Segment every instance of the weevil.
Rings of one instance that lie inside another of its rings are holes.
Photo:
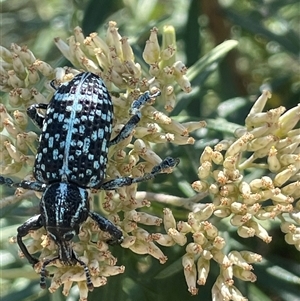
[[[41,288],[46,288],[46,266],[58,259],[65,265],[72,265],[79,263],[84,269],[88,288],[92,291],[93,287],[88,266],[77,256],[71,246],[71,239],[79,233],[80,225],[89,217],[94,220],[102,231],[107,231],[111,237],[107,244],[120,244],[123,240],[123,232],[108,219],[89,209],[88,189],[94,189],[113,190],[123,186],[148,180],[167,169],[175,167],[179,163],[178,159],[167,157],[149,173],[147,173],[140,177],[122,177],[105,182],[106,170],[108,158],[108,148],[128,137],[141,119],[140,107],[160,94],[160,92],[154,93],[146,92],[131,104],[131,112],[132,116],[115,138],[111,140],[112,126],[114,117],[112,100],[102,79],[93,73],[85,72],[77,75],[69,82],[61,84],[55,92],[49,104],[33,104],[27,110],[27,114],[41,129],[38,148],[33,169],[33,175],[36,181],[23,181],[17,184],[9,178],[0,177],[0,183],[12,187],[21,187],[43,193],[40,202],[40,214],[33,216],[17,229],[17,242],[21,250],[30,263],[34,266],[39,260],[31,255],[22,240],[30,231],[44,227],[49,237],[54,241],[58,248],[57,256],[43,261],[40,273],[40,284]],[[40,113],[40,109],[46,110],[45,115]]]

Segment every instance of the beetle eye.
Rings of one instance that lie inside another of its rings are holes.
[[[70,232],[65,234],[64,233],[64,237],[63,235],[65,241],[69,241],[74,237],[74,233]]]

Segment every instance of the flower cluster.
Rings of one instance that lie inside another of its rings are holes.
[[[212,261],[219,265],[220,272],[212,289],[213,300],[246,300],[234,284],[234,277],[246,281],[255,281],[252,264],[262,261],[261,255],[246,251],[231,250],[225,253],[226,242],[213,220],[227,218],[240,237],[245,238],[256,236],[266,243],[271,243],[271,238],[262,221],[278,218],[287,243],[292,244],[300,251],[300,179],[300,130],[296,127],[300,117],[300,105],[287,111],[282,107],[262,112],[271,93],[264,91],[254,105],[245,121],[245,127],[236,131],[236,138],[221,141],[213,147],[206,147],[200,156],[198,179],[191,186],[197,193],[193,198],[183,199],[173,196],[160,196],[137,191],[137,184],[120,188],[116,192],[106,191],[96,192],[100,206],[110,220],[121,228],[125,237],[121,246],[138,254],[149,254],[164,264],[167,259],[159,246],[169,247],[178,245],[185,248],[186,252],[182,258],[182,264],[189,292],[193,295],[198,293],[197,285],[205,285]],[[32,103],[48,103],[53,94],[49,82],[54,79],[58,84],[69,80],[82,70],[92,72],[102,77],[110,91],[118,90],[122,92],[112,95],[115,116],[112,136],[116,136],[129,118],[129,109],[133,100],[146,90],[162,92],[154,104],[145,105],[141,110],[142,118],[132,135],[109,150],[108,179],[124,176],[137,177],[150,170],[162,160],[152,148],[153,144],[172,143],[176,145],[194,144],[194,140],[188,133],[205,126],[204,122],[179,123],[164,112],[172,111],[176,103],[175,86],[179,85],[187,93],[191,91],[191,86],[186,76],[186,68],[182,62],[176,60],[176,45],[174,29],[169,26],[164,28],[162,35],[162,46],[158,43],[156,27],[152,29],[143,52],[143,58],[149,69],[147,74],[136,61],[128,39],[120,36],[115,22],[109,22],[106,38],[102,39],[95,32],[85,37],[79,27],[75,28],[74,33],[66,42],[55,38],[56,45],[74,67],[53,68],[48,64],[35,58],[29,49],[13,44],[10,50],[0,46],[1,67],[0,72],[0,89],[8,93],[7,104],[0,103],[0,151],[3,159],[0,164],[0,174],[30,178],[36,152],[37,134],[27,130],[28,119],[24,111]],[[99,230],[91,219],[81,226],[78,240],[71,245],[79,258],[87,264],[91,272],[93,285],[97,287],[105,284],[108,276],[124,273],[124,266],[117,266],[117,260],[111,253],[107,244],[108,234]],[[50,269],[53,276],[49,290],[53,292],[63,284],[63,294],[68,294],[73,282],[77,282],[81,300],[87,300],[88,291],[84,272],[80,266],[64,266],[57,260]],[[31,255],[40,251],[40,262],[35,267],[38,272],[43,260],[55,256],[57,249],[43,228],[30,233],[26,244]],[[171,210],[165,207],[162,218],[144,212],[142,208],[151,206],[149,199],[184,207],[189,211],[187,221],[176,221]],[[14,196],[3,199],[2,205],[30,196],[18,188]],[[262,177],[247,181],[243,174],[251,167],[261,171]],[[143,225],[165,228],[160,232],[147,232]],[[198,202],[208,196],[212,199],[208,203]],[[42,82],[46,89],[39,91]],[[164,107],[163,111],[156,109]]]
[[[206,147],[200,157],[200,166],[198,170],[199,180],[194,182],[192,186],[196,192],[211,195],[212,202],[190,213],[187,222],[179,222],[177,226],[181,234],[192,233],[193,242],[186,245],[186,253],[182,259],[185,276],[190,292],[195,295],[198,290],[195,284],[204,285],[209,272],[211,259],[218,263],[220,267],[220,273],[212,289],[213,300],[246,300],[234,285],[233,277],[246,281],[255,281],[256,277],[252,270],[251,263],[259,262],[263,258],[258,254],[254,254],[248,251],[232,251],[226,255],[223,250],[226,242],[217,229],[208,219],[213,216],[220,218],[230,218],[231,225],[237,228],[237,232],[240,237],[245,238],[256,236],[265,242],[270,243],[272,239],[263,225],[264,220],[279,218],[286,242],[293,245],[300,251],[300,241],[299,237],[300,225],[300,179],[299,175],[300,165],[300,129],[295,127],[300,119],[300,105],[285,112],[284,107],[262,112],[267,100],[271,95],[265,90],[253,106],[246,120],[246,126],[236,132],[238,138],[220,141],[214,148]],[[248,183],[244,180],[243,172],[249,168],[254,168],[269,171],[270,175],[254,179]]]
[[[27,131],[28,118],[24,110],[33,103],[48,103],[54,93],[49,81],[54,80],[56,85],[70,80],[82,70],[92,72],[102,77],[110,91],[117,90],[121,91],[118,95],[112,94],[114,109],[114,118],[113,137],[119,132],[130,117],[129,110],[131,103],[143,92],[147,90],[153,91],[160,90],[162,95],[157,98],[157,106],[164,106],[165,111],[172,111],[176,101],[174,86],[178,84],[184,91],[191,92],[191,86],[185,74],[187,69],[182,62],[176,60],[176,43],[174,30],[171,26],[164,28],[162,46],[158,43],[156,27],[152,29],[143,53],[143,58],[149,66],[149,73],[144,76],[140,64],[136,63],[132,49],[127,38],[120,36],[115,22],[110,22],[105,40],[94,33],[84,37],[80,28],[75,28],[74,35],[69,38],[67,43],[58,38],[54,39],[56,44],[66,58],[73,64],[74,68],[64,67],[53,68],[48,64],[35,58],[34,54],[27,48],[12,44],[10,50],[0,47],[1,64],[0,77],[0,90],[8,92],[7,105],[2,100],[0,108],[0,145],[2,160],[0,167],[0,175],[12,175],[33,180],[31,173],[35,158],[38,136],[35,132]],[[132,135],[109,149],[109,161],[106,175],[108,179],[124,176],[138,177],[152,170],[153,166],[160,163],[161,159],[152,148],[152,144],[173,143],[177,145],[193,144],[194,140],[188,133],[206,125],[202,122],[179,123],[150,104],[141,109],[142,118]],[[163,219],[138,210],[139,208],[150,206],[150,202],[146,200],[138,200],[135,196],[138,185],[134,184],[128,187],[119,188],[116,192],[97,192],[99,203],[108,218],[121,228],[125,238],[121,246],[139,254],[149,254],[163,263],[168,260],[149,234],[143,229],[143,225],[159,226]],[[106,243],[108,234],[100,231],[93,221],[89,220],[81,226],[78,242],[73,242],[72,247],[81,260],[87,264],[91,272],[93,285],[97,287],[106,284],[106,277],[124,272],[124,266],[116,266],[117,259],[112,256]],[[63,294],[68,294],[73,282],[77,282],[80,289],[80,298],[85,301],[88,291],[84,272],[80,266],[64,266],[58,260],[52,264],[53,276],[49,290],[53,292],[63,284]],[[40,252],[40,262],[34,266],[39,272],[43,260],[53,257],[56,253],[56,247],[43,228],[29,233],[30,239],[25,242],[31,255]],[[15,196],[4,198],[2,204],[15,202],[28,195],[21,189],[17,189]],[[39,91],[41,82],[46,89]]]

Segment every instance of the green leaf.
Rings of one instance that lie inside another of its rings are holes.
[[[224,42],[217,46],[208,53],[198,60],[193,66],[188,69],[187,74],[187,75],[189,79],[192,83],[202,84],[197,81],[202,72],[208,72],[213,69],[214,70],[216,66],[220,61],[227,53],[238,45],[238,41],[234,40],[228,40]]]

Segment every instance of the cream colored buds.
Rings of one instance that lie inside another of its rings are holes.
[[[9,50],[2,46],[0,46],[0,56],[4,61],[8,62],[12,62],[12,56],[13,56],[11,52]]]
[[[211,260],[215,261],[220,271],[212,290],[214,300],[246,300],[233,284],[233,277],[246,281],[255,281],[256,277],[250,263],[262,261],[262,256],[246,251],[228,251],[226,246],[228,237],[220,231],[220,225],[231,227],[230,232],[235,231],[244,239],[255,236],[268,244],[272,240],[264,223],[278,217],[286,242],[300,249],[299,229],[300,217],[299,185],[300,159],[300,131],[296,126],[300,117],[299,105],[286,111],[284,106],[264,111],[265,104],[272,95],[265,90],[254,104],[246,119],[245,124],[230,137],[228,130],[225,139],[220,141],[214,146],[206,146],[203,151],[199,151],[199,164],[193,168],[197,175],[191,187],[198,193],[185,199],[169,197],[143,191],[142,197],[137,194],[138,184],[107,192],[97,192],[98,202],[95,202],[123,232],[124,240],[121,245],[126,251],[150,255],[163,264],[167,259],[160,246],[184,248],[185,252],[182,258],[182,265],[189,292],[194,296],[198,291],[197,285],[205,285],[209,273]],[[74,28],[74,34],[65,42],[58,37],[54,41],[62,53],[75,67],[52,67],[45,62],[36,59],[29,49],[13,44],[10,49],[0,47],[2,62],[0,68],[1,78],[0,89],[10,94],[0,102],[9,104],[9,111],[0,103],[0,130],[1,174],[31,172],[39,136],[32,132],[26,132],[28,121],[25,109],[32,103],[48,103],[54,91],[50,86],[51,79],[57,86],[72,79],[77,73],[90,71],[102,77],[109,90],[114,105],[113,136],[119,133],[130,118],[129,114],[131,103],[145,91],[161,91],[161,95],[145,104],[141,110],[141,120],[130,136],[109,149],[106,180],[122,177],[140,177],[162,161],[156,152],[155,143],[163,153],[163,144],[171,143],[177,147],[196,142],[190,133],[207,125],[204,121],[180,122],[183,116],[170,117],[167,112],[171,112],[176,105],[178,86],[187,94],[192,90],[185,64],[177,58],[175,28],[167,25],[161,30],[162,42],[160,46],[157,27],[151,30],[142,54],[144,60],[149,67],[148,73],[144,73],[143,63],[137,62],[129,39],[120,35],[116,22],[109,21],[105,39],[92,32],[87,38],[80,27]],[[117,258],[113,257],[114,250],[106,242],[112,237],[104,231],[100,231],[97,225],[89,221],[82,224],[78,238],[71,247],[81,260],[89,266],[93,286],[105,285],[108,277],[124,272],[124,266],[116,266]],[[73,282],[78,282],[81,300],[87,300],[88,292],[82,267],[74,266],[64,266],[58,261],[53,263],[54,276],[50,288],[52,292],[63,284],[63,294],[68,295]],[[55,243],[47,237],[44,229],[30,232],[31,239],[26,244],[30,253],[40,252],[40,259],[53,257],[58,252]],[[143,212],[144,207],[150,207],[150,202],[171,202],[173,212],[168,208],[155,215],[152,207]],[[174,206],[183,206],[182,210],[188,210],[184,216]],[[22,191],[18,190],[15,195],[21,195]],[[183,218],[176,223],[178,216]],[[94,237],[98,244],[92,243]],[[185,170],[183,165],[179,173]],[[176,185],[170,182],[165,185]]]
[[[152,164],[154,165],[152,166],[159,164],[161,161],[160,157],[153,151],[151,150],[149,146],[145,144],[143,140],[139,139],[137,139],[134,143],[134,150],[144,159]]]
[[[247,118],[249,119],[250,118],[255,114],[262,112],[262,111],[264,108],[268,99],[271,98],[272,95],[271,94],[269,91],[264,90],[262,94],[257,100],[253,106]],[[246,118],[246,122],[247,124],[247,120]]]
[[[108,26],[106,38],[106,41],[109,47],[113,47],[115,49],[116,53],[119,57],[122,57],[122,53],[121,38],[120,34],[118,32],[118,28],[116,27],[117,23],[113,21],[109,21]]]
[[[157,234],[152,234],[152,239],[157,243],[163,246],[172,246],[176,243],[175,242],[172,238],[172,237],[167,234],[155,233]]]
[[[233,144],[230,145],[226,153],[226,157],[230,156],[234,157],[237,154],[246,150],[248,143],[254,138],[252,134],[247,133],[244,135],[233,143]]]
[[[167,233],[169,229],[172,228],[176,228],[176,222],[171,210],[167,208],[165,208],[163,212],[164,212],[164,217],[163,221],[165,230]]]
[[[167,233],[175,242],[176,243],[181,246],[185,245],[187,241],[187,239],[185,235],[174,228],[170,228]]]
[[[285,135],[291,130],[292,130],[299,121],[300,119],[300,104],[298,104],[297,107],[295,107],[289,110],[279,117],[279,128],[278,132],[277,132],[279,136]]]
[[[212,204],[206,204],[203,208],[196,212],[190,213],[189,214],[189,218],[195,218],[198,222],[205,221],[212,215],[214,210],[215,210],[215,206]]]
[[[13,63],[13,68],[16,73],[24,79],[26,76],[26,72],[25,67],[18,54],[14,54],[12,55]]]
[[[150,65],[151,64],[158,62],[160,55],[160,48],[157,37],[158,30],[154,27],[150,32],[150,36],[149,40],[146,41],[146,45],[144,50],[143,53],[143,57],[144,61]]]
[[[196,295],[198,291],[197,287],[196,289],[197,272],[195,264],[193,255],[187,254],[185,254],[182,258],[182,266],[183,264],[185,278],[187,283],[189,292],[193,295]]]
[[[71,61],[70,50],[70,48],[68,44],[63,41],[63,40],[59,38],[55,38],[54,41],[58,49],[62,52],[63,56],[67,58],[67,59]]]
[[[285,183],[297,172],[297,168],[293,165],[292,164],[288,166],[285,169],[275,175],[274,182],[275,186],[281,186]]]

